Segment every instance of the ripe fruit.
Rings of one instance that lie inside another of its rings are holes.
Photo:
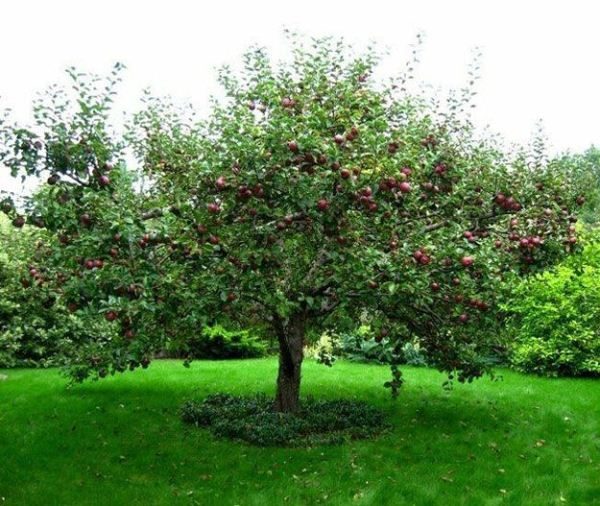
[[[97,268],[102,268],[104,264],[103,265],[103,260],[99,259],[95,259],[94,262],[94,267]]]
[[[431,261],[431,257],[425,254],[422,254],[418,261],[422,265],[428,265]]]
[[[228,293],[226,298],[228,302],[232,302],[236,300],[237,298],[236,294],[232,292],[231,292],[229,293]]]
[[[458,318],[461,323],[467,323],[469,320],[469,315],[465,313],[462,313]]]
[[[285,108],[289,108],[294,107],[295,103],[295,100],[289,97],[284,97],[281,102],[281,105]]]
[[[431,287],[432,291],[437,292],[441,289],[440,284],[436,282],[432,282],[434,283],[431,283]]]
[[[223,176],[219,176],[221,177],[218,177],[215,183],[216,186],[218,190],[222,190],[226,188],[227,184]]]
[[[109,254],[110,252],[111,257],[115,258],[117,257],[119,253],[118,249],[115,248],[111,248]]]
[[[85,261],[85,265],[84,263],[86,269],[90,270],[94,269],[95,265],[94,260],[90,259],[89,259]]]
[[[474,261],[474,258],[470,256],[465,256],[461,258],[461,263],[464,267],[468,267],[473,265]]]
[[[90,215],[87,213],[85,213],[81,215],[79,219],[81,224],[87,227],[88,226],[90,226],[92,222]]]
[[[215,203],[209,203],[207,206],[208,212],[214,214],[220,213],[221,209],[219,205],[220,204]]]
[[[339,145],[343,144],[345,139],[343,135],[337,134],[334,137],[334,142]]]
[[[12,222],[13,226],[14,226],[17,228],[21,228],[24,226],[25,222],[25,218],[22,216],[17,216]]]
[[[48,177],[47,182],[50,185],[55,185],[59,180],[60,179],[58,175],[56,174],[52,174],[52,175]]]
[[[447,170],[447,168],[445,164],[439,164],[435,167],[434,172],[438,175],[443,175]]]
[[[329,202],[325,199],[319,199],[317,203],[317,207],[319,211],[324,211],[328,209],[329,207]]]
[[[296,141],[289,141],[287,144],[288,149],[292,152],[294,153],[298,153],[299,149],[298,145]]]
[[[347,179],[350,178],[351,174],[350,170],[346,169],[342,169],[340,173],[340,175],[343,179]]]
[[[410,183],[406,182],[402,182],[398,185],[398,189],[403,193],[407,193],[411,191],[411,187]]]
[[[118,314],[114,311],[111,310],[105,313],[105,319],[110,322],[114,321],[118,318]]]
[[[220,241],[219,237],[214,235],[210,235],[209,240],[209,242],[213,245],[217,245],[221,242]]]
[[[109,185],[110,184],[110,180],[108,176],[104,175],[103,175],[98,178],[98,179],[100,186],[102,186],[104,187]]]

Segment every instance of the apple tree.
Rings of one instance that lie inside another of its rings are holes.
[[[114,134],[108,120],[119,68],[107,82],[85,79],[72,70],[76,99],[71,105],[57,89],[36,106],[37,125],[30,130],[4,125],[0,149],[3,163],[16,175],[48,175],[48,181],[22,211],[5,201],[5,208],[17,227],[33,220],[57,234],[62,245],[48,257],[48,279],[55,279],[55,291],[77,310],[95,318],[99,313],[119,329],[118,334],[91,341],[73,351],[74,372],[79,378],[147,365],[155,349],[170,339],[184,339],[200,325],[223,318],[244,325],[264,324],[278,340],[279,356],[275,410],[292,413],[298,409],[304,344],[309,333],[341,330],[355,325],[361,314],[369,314],[378,337],[387,336],[400,349],[404,342],[418,338],[431,364],[464,382],[480,376],[489,369],[488,355],[495,342],[493,327],[498,287],[510,277],[542,269],[577,247],[575,209],[585,198],[564,166],[525,151],[509,152],[475,132],[468,115],[473,91],[468,87],[445,101],[430,100],[423,94],[409,90],[409,73],[387,81],[375,77],[380,57],[373,49],[356,56],[342,43],[325,39],[308,43],[293,41],[289,61],[274,65],[262,49],[249,50],[238,73],[226,67],[218,73],[224,96],[213,100],[210,114],[203,119],[149,96],[142,110],[133,115],[126,135]],[[392,366],[392,379],[386,384],[395,395],[403,380],[396,364]],[[129,148],[139,161],[137,170],[124,163]]]

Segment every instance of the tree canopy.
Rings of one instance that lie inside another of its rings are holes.
[[[363,312],[370,313],[377,335],[390,337],[399,345],[418,337],[431,363],[462,381],[476,378],[489,368],[489,352],[496,342],[492,329],[498,285],[509,277],[541,269],[576,248],[576,208],[585,202],[581,178],[574,178],[564,163],[522,150],[510,152],[474,131],[468,113],[473,95],[470,85],[444,102],[409,90],[410,71],[388,81],[375,77],[380,55],[373,49],[357,55],[340,41],[321,39],[313,41],[292,40],[289,60],[275,66],[262,48],[246,52],[240,73],[223,67],[218,76],[224,94],[203,120],[160,99],[146,96],[143,109],[135,113],[125,134],[115,135],[109,116],[121,67],[117,66],[108,79],[90,78],[71,70],[72,94],[54,88],[35,107],[36,126],[27,130],[4,121],[0,126],[0,160],[16,176],[43,176],[49,179],[22,212],[8,197],[2,206],[18,228],[28,223],[49,229],[60,243],[36,269],[38,289],[51,290],[74,310],[94,317],[100,313],[121,330],[118,336],[91,339],[73,351],[73,373],[80,378],[148,364],[154,350],[167,339],[183,339],[203,324],[224,318],[242,325],[264,324],[279,339],[280,359],[276,408],[283,411],[297,410],[303,344],[308,333],[352,327]],[[389,386],[395,393],[403,380],[395,364]],[[128,149],[136,154],[139,170],[125,164]]]

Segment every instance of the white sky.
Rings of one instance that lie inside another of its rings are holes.
[[[405,62],[416,33],[424,32],[425,40],[418,77],[441,87],[461,86],[475,46],[483,51],[482,70],[475,120],[480,126],[490,125],[510,142],[527,142],[537,120],[542,118],[553,151],[581,151],[593,143],[600,144],[600,33],[600,2],[593,0],[544,1],[528,0],[410,0],[352,0],[214,1],[152,0],[144,1],[0,0],[0,106],[10,106],[18,119],[28,120],[34,93],[63,78],[63,69],[70,65],[95,73],[107,73],[117,60],[128,66],[121,89],[122,102],[132,109],[143,88],[149,86],[158,94],[169,94],[202,107],[215,89],[215,67],[223,63],[237,63],[242,52],[252,43],[264,44],[278,57],[284,52],[282,29],[286,27],[311,35],[340,35],[359,46],[373,40],[390,48],[399,67]],[[17,189],[6,174],[0,172],[0,189]]]

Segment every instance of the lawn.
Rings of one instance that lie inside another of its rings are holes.
[[[348,504],[365,505],[442,504],[585,505],[600,504],[600,380],[542,379],[502,370],[503,380],[494,382],[486,378],[469,385],[456,385],[451,392],[442,390],[443,375],[429,369],[405,368],[406,384],[396,402],[381,385],[390,374],[386,367],[338,362],[332,369],[307,361],[304,370],[303,393],[324,398],[354,398],[366,400],[385,410],[394,426],[392,432],[376,439],[354,442],[341,446],[298,449],[261,448],[215,439],[205,430],[182,424],[177,413],[182,401],[220,391],[235,393],[273,392],[277,361],[271,359],[195,363],[187,370],[177,361],[156,361],[151,368],[69,388],[56,370],[0,370],[9,377],[0,383],[0,505],[53,505],[188,504],[211,505]]]

